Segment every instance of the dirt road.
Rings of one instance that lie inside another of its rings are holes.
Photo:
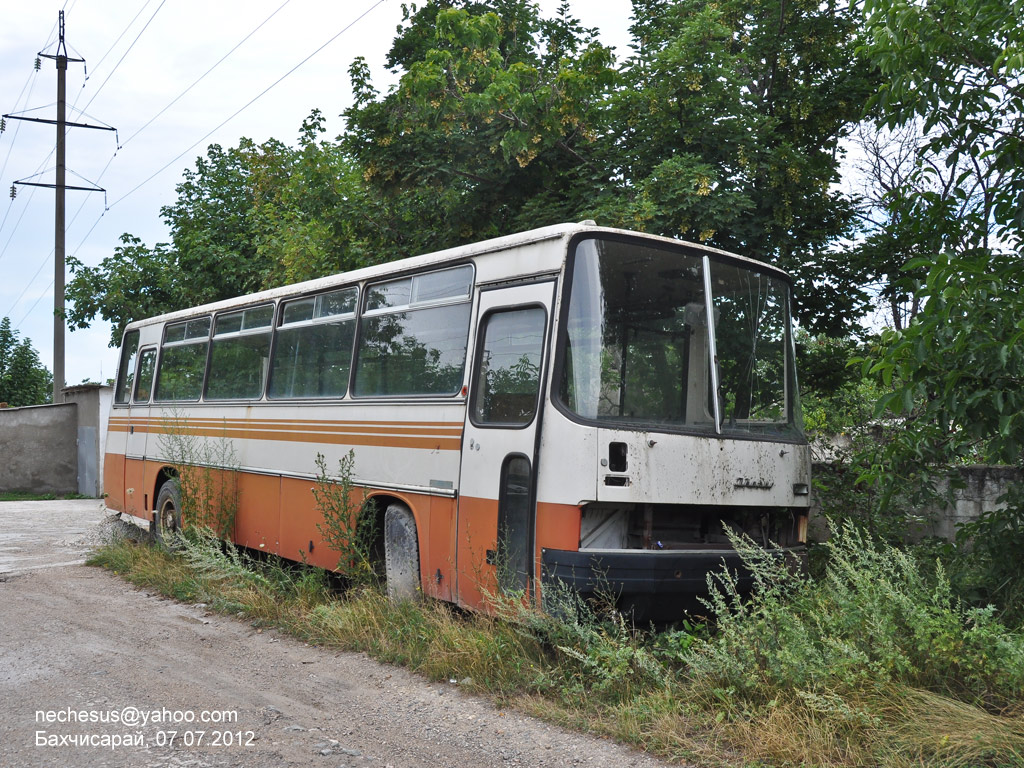
[[[430,683],[361,655],[324,651],[272,632],[259,632],[248,624],[136,590],[113,574],[80,564],[103,526],[104,513],[97,501],[0,502],[0,767],[14,768],[30,766],[277,767],[281,766],[411,768],[517,766],[596,766],[652,768],[666,764],[602,740],[567,732],[463,694],[456,685]]]

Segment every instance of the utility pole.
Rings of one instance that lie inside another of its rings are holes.
[[[61,402],[65,378],[65,195],[67,189],[90,191],[106,191],[98,187],[66,186],[66,135],[68,127],[80,127],[104,130],[116,130],[111,127],[66,122],[66,76],[68,62],[84,63],[85,59],[68,57],[65,41],[64,13],[62,9],[59,13],[59,39],[55,54],[38,53],[39,57],[55,60],[57,72],[57,110],[56,121],[5,114],[4,118],[25,120],[56,125],[56,158],[55,185],[16,180],[14,184],[55,188],[54,286],[53,348],[54,352],[53,373],[53,404]]]
[[[68,59],[64,41],[64,24],[63,11],[59,11],[59,43],[55,59],[57,72],[57,117],[56,140],[55,205],[55,251],[53,339],[54,354],[53,387],[53,404],[60,402],[65,379],[65,219],[66,145],[66,78]]]

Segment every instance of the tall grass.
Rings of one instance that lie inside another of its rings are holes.
[[[952,598],[941,570],[918,568],[908,556],[846,529],[834,532],[826,575],[814,581],[748,543],[735,542],[757,578],[756,595],[742,599],[727,573],[716,578],[709,603],[715,631],[690,624],[660,632],[637,629],[619,615],[596,612],[569,592],[555,594],[560,610],[540,614],[515,595],[494,599],[494,615],[467,614],[441,602],[392,602],[378,588],[360,586],[341,596],[331,590],[326,572],[262,557],[255,559],[219,541],[210,532],[192,531],[175,551],[117,541],[97,552],[92,562],[115,570],[139,585],[286,631],[319,645],[368,653],[386,662],[401,664],[433,680],[449,681],[567,726],[607,735],[674,759],[723,766],[1024,766],[1024,709],[1020,704],[1024,667],[1024,638],[1002,626],[989,612],[965,610]]]

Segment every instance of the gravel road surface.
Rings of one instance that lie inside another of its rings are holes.
[[[0,767],[59,766],[221,767],[278,768],[282,766],[412,768],[519,766],[595,766],[651,768],[668,764],[600,739],[565,731],[462,693],[456,685],[429,683],[398,668],[381,665],[364,656],[318,649],[271,631],[258,631],[245,622],[208,613],[200,606],[185,605],[136,589],[109,572],[82,565],[90,547],[113,525],[98,501],[0,502]]]

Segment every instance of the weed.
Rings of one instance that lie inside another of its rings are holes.
[[[355,452],[351,450],[339,460],[337,473],[333,475],[329,472],[325,457],[319,452],[316,457],[317,481],[312,492],[324,523],[317,523],[317,527],[326,544],[339,555],[336,570],[357,586],[379,582],[377,543],[379,534],[374,501],[366,497],[365,490],[356,490],[353,481]]]
[[[823,578],[815,582],[748,540],[733,541],[755,579],[754,598],[743,600],[731,575],[723,573],[710,582],[709,606],[717,620],[718,632],[691,661],[691,672],[753,699],[771,700],[778,689],[799,691],[848,690],[879,684],[903,684],[987,704],[1013,702],[1024,690],[1024,636],[1007,629],[994,618],[992,609],[967,609],[957,601],[940,564],[927,574],[910,554],[894,547],[873,541],[850,524],[835,531],[829,544],[829,563]]]
[[[238,508],[238,472],[239,464],[232,441],[225,435],[215,440],[200,437],[191,430],[187,419],[175,411],[163,421],[158,443],[161,454],[175,469],[180,490],[181,518],[190,524],[212,529],[219,538],[229,538],[233,531]]]
[[[452,681],[562,724],[617,738],[671,758],[710,766],[763,765],[978,767],[1023,765],[1024,719],[1020,710],[1023,641],[988,614],[959,607],[939,567],[921,573],[910,558],[847,527],[832,532],[827,573],[816,582],[746,541],[734,542],[758,582],[753,598],[741,598],[729,576],[721,573],[709,603],[717,618],[716,632],[690,623],[662,633],[635,628],[622,615],[597,610],[567,589],[545,588],[545,604],[562,606],[556,615],[537,611],[517,592],[495,598],[493,615],[466,614],[441,601],[390,602],[379,587],[358,587],[340,599],[327,588],[327,572],[274,558],[251,556],[198,527],[191,527],[177,552],[116,540],[98,552],[90,562],[116,570],[134,582],[266,626],[277,626],[312,643],[365,652],[384,661],[401,664],[435,681]]]

